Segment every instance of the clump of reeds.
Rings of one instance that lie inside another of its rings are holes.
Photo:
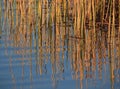
[[[114,52],[109,50],[114,50],[115,35],[116,31],[115,26],[115,21],[118,19],[115,17],[116,9],[115,0],[61,0],[51,0],[49,3],[49,0],[4,0],[5,12],[4,11],[5,17],[9,20],[9,24],[11,24],[11,28],[10,30],[14,30],[12,28],[15,27],[15,32],[16,32],[14,36],[15,44],[18,46],[27,46],[28,41],[31,46],[32,42],[32,38],[31,36],[32,32],[35,33],[35,42],[37,57],[37,63],[35,63],[39,66],[37,70],[38,71],[39,71],[41,75],[43,71],[44,62],[43,57],[44,52],[48,52],[42,48],[44,47],[42,46],[49,46],[49,51],[48,51],[51,55],[50,57],[52,66],[52,70],[53,74],[54,75],[61,65],[59,65],[61,61],[56,55],[59,50],[59,45],[63,44],[62,45],[63,48],[62,50],[64,55],[64,51],[66,51],[66,57],[68,60],[69,49],[70,45],[72,45],[71,50],[72,48],[72,56],[71,60],[73,61],[72,65],[73,69],[76,73],[75,74],[77,79],[79,74],[80,80],[83,80],[84,76],[84,70],[86,70],[88,74],[89,75],[91,64],[91,59],[92,61],[92,71],[94,72],[96,68],[96,48],[98,51],[99,65],[98,65],[100,75],[102,72],[101,68],[102,66],[102,62],[101,60],[105,54],[102,54],[103,49],[105,51],[106,49],[104,44],[105,40],[104,38],[104,34],[100,34],[103,33],[107,33],[107,37],[108,42],[112,43],[113,45],[108,47],[109,54],[108,54],[111,59],[111,57],[113,58],[109,61],[112,61],[112,77],[114,74],[113,75],[114,67],[114,57],[110,56],[115,53]],[[119,37],[120,35],[120,0],[119,1]],[[70,39],[75,40],[70,43],[69,45]],[[3,7],[0,7],[0,18],[1,16],[1,8]],[[62,62],[64,61],[64,57],[63,56]],[[107,25],[107,28],[103,27]],[[96,43],[98,43],[98,46],[96,46]],[[29,65],[32,65],[31,61]],[[21,44],[21,39],[23,43]],[[64,45],[66,48],[63,47]],[[32,70],[32,67],[30,67],[31,69]],[[62,42],[60,40],[61,38]],[[12,9],[14,8],[15,10]]]

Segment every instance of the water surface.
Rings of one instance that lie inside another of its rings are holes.
[[[96,27],[96,32],[93,27],[93,26],[89,28],[88,26],[82,30],[78,29],[80,23],[75,22],[76,16],[71,14],[75,11],[69,8],[73,8],[72,3],[68,9],[68,4],[61,4],[61,2],[56,5],[49,3],[45,0],[43,3],[42,0],[32,0],[24,2],[20,2],[16,0],[13,0],[13,2],[9,2],[10,0],[6,1],[4,0],[0,0],[0,59],[0,88],[3,89],[120,89],[120,36],[118,28],[111,32],[109,38],[109,32],[106,27],[101,29]]]

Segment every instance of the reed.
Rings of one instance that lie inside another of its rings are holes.
[[[115,0],[71,0],[50,0],[52,1],[46,0],[4,0],[4,10],[5,8],[5,10],[3,14],[2,9],[3,7],[0,7],[0,17],[3,15],[5,21],[4,24],[5,25],[9,24],[11,32],[10,32],[12,35],[12,31],[16,31],[15,32],[13,36],[14,43],[13,47],[31,47],[33,42],[36,49],[36,66],[37,64],[36,70],[42,75],[44,71],[45,63],[49,61],[48,59],[50,59],[53,78],[56,82],[55,75],[58,73],[64,72],[64,61],[70,59],[71,63],[72,70],[73,70],[75,74],[73,74],[74,78],[76,79],[80,78],[81,82],[85,77],[88,78],[94,77],[97,68],[96,65],[98,65],[99,77],[100,79],[102,76],[102,67],[104,64],[102,61],[103,58],[106,63],[107,53],[108,50],[108,56],[111,62],[110,67],[111,65],[111,75],[113,80],[114,78],[115,63],[114,60],[115,60],[114,51],[116,48],[116,43],[115,45],[116,39],[115,35],[118,31],[118,42],[119,44],[120,37],[120,13],[119,16],[119,28],[117,31],[115,27],[115,25],[118,23],[114,22],[118,19],[115,17],[117,10],[116,12]],[[29,59],[30,69],[30,76],[32,80],[32,59]],[[28,53],[24,50],[21,51],[16,53],[21,54]],[[48,58],[43,56],[44,52],[46,55],[49,54],[51,55]],[[23,67],[23,76],[24,74],[24,63],[22,63]],[[1,22],[1,27],[2,25],[2,18],[1,18],[0,18]],[[119,14],[120,12],[120,3],[119,5]],[[107,32],[105,26],[107,23]],[[33,34],[35,37],[31,38]],[[120,46],[116,49],[119,50]],[[92,71],[93,75],[90,74]],[[120,55],[120,52],[117,54]],[[91,67],[92,65],[92,69],[91,71]],[[84,73],[86,70],[86,74]],[[62,53],[59,55],[57,54]],[[1,0],[0,1],[2,4]],[[33,41],[34,38],[34,43]],[[82,87],[82,82],[81,85]]]
[[[95,34],[96,21],[97,18],[101,18],[101,23],[104,24],[104,20],[108,17],[109,12],[110,14],[111,14],[113,10],[110,13],[109,10],[110,10],[110,6],[111,6],[113,2],[110,2],[110,0],[108,2],[105,0],[101,0],[96,2],[93,0],[88,1],[86,0],[82,1],[84,0],[78,1],[80,0],[75,0],[71,2],[70,0],[66,1],[61,1],[63,0],[58,1],[58,0],[56,2],[58,6],[56,6],[56,10],[57,12],[56,16],[57,16],[62,19],[62,17],[60,17],[62,14],[60,13],[63,13],[63,17],[63,22],[69,18],[74,18],[74,30],[80,29],[84,29],[86,27],[85,24],[87,20],[86,21],[86,17],[89,21],[89,24],[93,25],[94,32]],[[29,1],[28,5],[26,5],[26,2],[28,1],[23,0],[22,1],[16,0],[18,1],[12,0],[7,1],[9,2],[5,1],[3,2],[6,4],[7,4],[11,3],[11,5],[15,4],[15,1],[18,5],[16,7],[18,10],[21,16],[21,18],[22,20],[25,16],[27,8],[28,9],[28,13],[32,13],[35,12],[31,9],[30,8],[33,7],[34,0]],[[48,10],[46,6],[52,5],[51,6],[52,8],[49,10],[51,11],[53,10],[53,5],[55,5],[55,1],[48,2],[47,0],[43,1],[37,0],[38,4],[37,5],[38,11],[37,9],[38,13],[38,17],[40,17],[40,22],[42,18],[43,19],[41,14],[43,10],[42,9],[42,5],[41,3],[43,2],[46,9],[46,14],[45,18],[46,17],[48,13],[47,9]],[[73,13],[72,12],[72,17],[69,17],[69,15],[68,11],[70,7],[73,7],[73,9],[71,9]],[[52,20],[55,15],[55,14],[51,12]],[[100,17],[96,16],[96,15],[99,11]],[[63,8],[61,11],[61,8],[60,4],[61,4]],[[83,35],[81,31],[80,33],[82,34],[79,34],[80,36]],[[106,1],[107,3],[107,11],[106,8]],[[31,19],[32,21],[31,17],[32,16],[27,16],[30,17],[29,20]],[[58,19],[55,21],[57,22],[60,20]],[[74,31],[76,32],[80,31],[78,30],[79,31]],[[80,30],[83,31],[84,33],[84,30]],[[69,24],[69,22],[66,23]],[[31,14],[26,14],[29,15]],[[30,22],[31,22],[31,21],[27,21]],[[42,23],[43,24],[44,20]],[[41,11],[40,9],[41,7]],[[6,8],[6,5],[5,6]],[[31,7],[30,6],[31,4]],[[18,7],[20,8],[17,8]]]
[[[119,42],[118,40],[119,43],[118,50],[119,48],[118,55],[120,55],[120,0],[119,1],[119,33],[118,31],[119,35],[118,38]],[[120,61],[119,59],[118,63],[119,69],[120,67]]]
[[[112,7],[112,28],[111,31],[112,29],[111,34],[113,41],[114,41],[115,35],[115,1],[113,0],[112,3],[113,1],[112,5],[113,9]],[[114,43],[114,42],[113,42],[113,43]]]
[[[0,1],[0,33],[1,35],[2,27],[2,18],[1,20],[2,16],[2,1]]]
[[[119,5],[118,8],[119,8],[119,32],[118,32],[118,38],[119,38],[119,41],[120,41],[120,0],[119,0]],[[120,43],[120,42],[119,43]]]

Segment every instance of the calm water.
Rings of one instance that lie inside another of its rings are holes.
[[[55,19],[53,13],[49,11],[54,10],[47,7],[46,4],[36,6],[34,9],[34,4],[30,2],[30,6],[23,5],[18,3],[14,2],[14,5],[7,2],[5,7],[3,0],[0,0],[1,5],[0,6],[0,89],[120,89],[120,38],[118,30],[115,31],[115,36],[109,38],[107,32],[102,30],[97,29],[96,33],[92,30],[85,29],[85,37],[81,34],[79,38],[79,33],[75,30],[73,18],[67,15],[70,14],[63,15],[62,17],[57,14]],[[67,11],[71,13],[71,10],[67,10]],[[51,4],[47,4],[48,6]],[[24,8],[28,8],[28,12],[27,9]],[[30,0],[33,1],[35,0]],[[59,14],[59,9],[58,12]]]

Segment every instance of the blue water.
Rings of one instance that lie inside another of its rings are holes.
[[[67,58],[66,54],[67,55],[68,55],[67,48],[65,52],[60,51],[59,56],[59,57],[63,58],[61,56],[62,52],[64,56],[65,56],[63,62],[64,70],[63,72],[56,69],[55,70],[54,74],[52,68],[53,65],[55,69],[56,67],[57,69],[56,65],[52,64],[50,60],[51,60],[50,57],[51,54],[47,53],[43,55],[43,60],[45,60],[42,71],[44,72],[41,75],[40,73],[38,65],[36,61],[41,59],[37,55],[36,47],[14,47],[10,46],[10,43],[13,41],[11,40],[5,41],[7,40],[5,40],[7,36],[1,36],[0,43],[0,88],[3,89],[119,89],[120,85],[118,84],[120,84],[119,80],[120,80],[118,76],[120,75],[120,69],[118,69],[114,70],[115,79],[111,80],[111,72],[110,65],[108,57],[107,56],[105,60],[107,63],[101,66],[101,72],[98,71],[98,69],[99,65],[96,65],[96,68],[93,74],[92,71],[88,72],[84,71],[84,75],[83,80],[81,80],[78,72],[78,78],[73,78],[74,75],[75,77],[75,72],[76,71],[72,70],[71,64],[71,60]],[[88,73],[92,77],[86,77]],[[96,59],[96,63],[98,63],[98,59]],[[47,62],[45,58],[49,58],[47,60]],[[44,48],[45,47],[41,48],[44,49]],[[18,53],[15,52],[19,51],[18,52]]]

